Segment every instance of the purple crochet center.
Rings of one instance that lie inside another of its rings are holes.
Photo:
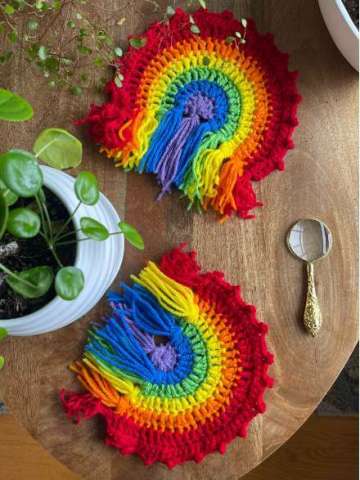
[[[166,372],[173,370],[175,368],[177,361],[177,354],[175,349],[169,342],[160,345],[156,345],[155,337],[149,334],[143,332],[139,329],[137,327],[131,319],[127,318],[127,321],[134,334],[134,336],[147,354],[154,365],[156,367],[160,370]],[[111,306],[115,307],[119,305],[111,301]]]
[[[155,171],[158,181],[162,185],[162,189],[157,199],[160,200],[164,194],[170,191],[170,187],[176,175],[179,166],[182,150],[188,138],[194,129],[198,127],[202,120],[210,120],[214,115],[214,101],[202,93],[198,93],[190,98],[184,109],[184,117],[181,122],[178,130],[168,145]]]

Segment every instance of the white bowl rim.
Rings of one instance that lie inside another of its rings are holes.
[[[359,39],[359,31],[356,26],[351,17],[342,0],[335,0],[336,5],[342,16],[351,30],[355,36]]]

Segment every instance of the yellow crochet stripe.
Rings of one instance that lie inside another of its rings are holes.
[[[207,313],[201,310],[197,299],[192,290],[167,276],[153,262],[149,262],[147,266],[139,273],[139,278],[132,276],[132,280],[140,284],[154,295],[161,306],[171,313],[186,320],[198,328],[207,344],[209,368],[206,379],[194,395],[183,398],[165,398],[142,396],[140,391],[133,391],[130,395],[131,401],[138,406],[142,405],[145,409],[174,414],[191,408],[199,403],[203,403],[212,396],[216,388],[222,381],[222,369],[227,358],[227,353],[231,337],[227,332],[221,337],[218,330],[211,326]]]

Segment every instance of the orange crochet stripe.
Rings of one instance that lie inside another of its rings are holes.
[[[222,353],[221,381],[215,388],[212,396],[194,408],[184,408],[184,413],[171,412],[165,413],[157,411],[161,406],[152,408],[146,400],[139,389],[135,389],[128,397],[124,397],[105,379],[101,377],[94,367],[89,369],[83,362],[75,362],[71,368],[77,375],[82,384],[97,398],[108,406],[115,408],[118,414],[125,414],[142,426],[164,431],[166,429],[183,431],[191,424],[198,422],[203,423],[209,420],[221,410],[225,408],[228,401],[228,396],[235,378],[239,361],[234,354],[234,347],[231,330],[220,314],[216,314],[210,304],[195,298],[196,302],[202,311],[206,313],[206,325],[202,332],[204,338],[213,336],[215,331],[220,332],[219,342],[221,346]],[[168,400],[165,405],[171,401]]]

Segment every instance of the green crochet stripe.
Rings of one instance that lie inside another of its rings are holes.
[[[176,384],[162,385],[158,385],[147,382],[142,385],[141,394],[148,397],[148,396],[165,398],[178,398],[193,395],[202,383],[206,380],[208,369],[208,356],[206,343],[198,329],[194,326],[181,320],[179,323],[182,329],[184,335],[188,337],[194,354],[193,367],[192,371],[187,378]]]
[[[173,108],[176,95],[180,90],[190,82],[198,80],[203,80],[212,81],[223,88],[227,95],[229,103],[229,110],[226,123],[221,129],[209,136],[218,135],[221,142],[232,138],[239,124],[241,116],[241,93],[237,88],[229,76],[218,70],[213,68],[203,67],[194,67],[189,70],[177,76],[170,85],[161,101],[156,117],[159,123],[165,113]],[[218,143],[213,144],[218,146]]]

